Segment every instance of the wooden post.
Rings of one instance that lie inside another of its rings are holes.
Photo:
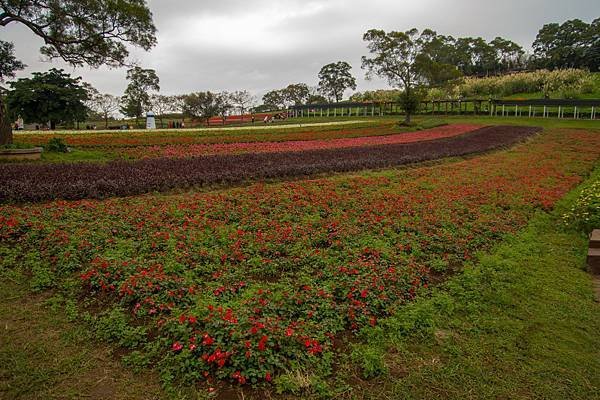
[[[532,107],[530,104],[529,109],[529,118],[533,117],[532,116]]]
[[[592,120],[595,119],[595,108],[596,107],[592,106],[591,113],[591,118]]]
[[[578,119],[578,110],[577,106],[575,106],[574,111],[574,119]]]
[[[518,105],[515,105],[515,117],[519,116],[518,115]]]
[[[502,108],[502,117],[506,116],[505,115],[505,106],[503,103]]]
[[[543,113],[543,118],[546,118],[547,114],[547,106],[544,106]]]

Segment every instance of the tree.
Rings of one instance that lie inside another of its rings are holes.
[[[413,103],[417,88],[427,82],[428,63],[430,59],[425,51],[425,37],[421,38],[417,29],[413,29],[405,32],[398,32],[394,31],[387,33],[382,30],[373,29],[366,32],[363,38],[368,43],[368,48],[372,56],[370,57],[362,56],[362,68],[367,70],[366,76],[369,80],[374,75],[387,79],[391,86],[402,89],[401,104],[409,105]],[[405,123],[411,123],[411,114],[415,111],[410,106],[404,110],[406,114]]]
[[[8,94],[6,101],[9,109],[15,116],[20,115],[27,122],[45,123],[49,122],[52,130],[59,123],[75,122],[85,120],[87,113],[85,102],[88,98],[88,92],[81,82],[81,77],[73,78],[62,70],[52,69],[45,73],[33,73],[33,78],[22,78],[15,82],[10,82],[11,89]]]
[[[244,113],[256,103],[256,98],[249,92],[245,90],[235,91],[230,94],[230,99],[234,107],[236,107],[239,111],[240,115],[244,115]]]
[[[6,78],[10,78],[14,77],[16,71],[24,69],[25,65],[14,57],[14,47],[13,43],[0,41],[0,83],[4,82]],[[0,87],[0,146],[12,143],[12,130],[11,121],[8,115],[8,111],[5,105],[4,96],[4,88]]]
[[[109,119],[113,118],[115,113],[120,107],[120,101],[119,97],[109,94],[103,94],[97,93],[91,97],[89,103],[91,109],[95,112],[101,116],[105,123],[105,129],[108,129],[108,123]]]
[[[221,116],[224,123],[226,117],[234,107],[231,97],[230,93],[226,91],[215,94],[215,114]]]
[[[219,95],[208,91],[206,92],[198,92],[185,95],[183,99],[183,113],[188,116],[205,120],[208,125],[208,120],[212,117],[219,114],[220,110]]]
[[[281,90],[273,90],[268,92],[264,95],[262,99],[264,104],[267,108],[272,108],[280,110],[285,107],[286,101],[285,93]]]
[[[496,53],[496,57],[498,60],[502,71],[505,72],[513,70],[522,66],[521,61],[525,53],[522,47],[513,41],[507,40],[500,37],[497,37],[489,43]]]
[[[536,66],[551,69],[574,68],[587,68],[593,71],[598,71],[600,64],[600,17],[589,24],[577,19],[567,21],[562,24],[554,23],[544,25],[540,30],[533,45]]]
[[[321,95],[317,93],[311,93],[307,101],[307,104],[324,104],[328,102],[328,99],[322,95]]]
[[[42,38],[45,44],[41,49],[41,53],[49,58],[60,58],[74,66],[89,65],[95,68],[105,64],[116,67],[125,65],[129,54],[126,43],[148,50],[156,44],[155,29],[152,19],[152,15],[147,6],[145,0],[122,0],[116,1],[88,0],[0,0],[0,28],[13,23],[22,24],[34,34]],[[0,112],[0,144],[12,142],[12,129],[6,129],[5,113]],[[0,98],[0,110],[5,109]]]
[[[3,82],[7,78],[13,78],[16,71],[24,69],[27,66],[14,57],[14,44],[9,42],[5,42],[0,40],[0,82]]]
[[[155,94],[150,96],[150,101],[152,110],[156,113],[159,118],[162,129],[164,127],[163,120],[165,115],[172,112],[176,110],[176,104],[177,100],[174,98],[177,96],[170,96]]]
[[[340,61],[339,62],[327,64],[320,71],[318,75],[319,79],[319,91],[330,99],[334,99],[337,103],[342,100],[344,92],[348,89],[356,90],[356,81],[350,71],[352,68],[346,61]]]
[[[138,119],[143,116],[143,113],[149,109],[152,105],[149,92],[152,90],[156,91],[160,91],[159,79],[156,73],[153,69],[144,69],[138,66],[127,70],[127,79],[129,83],[122,98],[122,103],[121,112],[126,116],[135,118],[137,127]]]
[[[310,89],[307,84],[301,83],[291,84],[281,91],[286,105],[301,105],[306,103],[310,95]]]
[[[187,96],[188,95],[174,95],[176,96],[172,96],[173,106],[173,111],[181,114],[182,122],[184,122],[185,117],[186,105],[185,100]]]

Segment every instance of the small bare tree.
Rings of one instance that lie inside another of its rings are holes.
[[[171,96],[161,95],[156,94],[151,96],[151,105],[153,110],[159,118],[162,129],[164,127],[163,120],[164,116],[172,112],[176,109],[176,101],[175,96]]]
[[[256,97],[246,90],[242,90],[240,91],[235,91],[230,94],[230,99],[232,104],[239,112],[243,116],[246,111],[256,104]]]
[[[90,108],[102,117],[105,123],[105,129],[108,129],[108,123],[109,119],[113,118],[116,111],[119,110],[120,104],[120,98],[116,96],[109,94],[105,94],[95,93],[90,99],[89,104]]]

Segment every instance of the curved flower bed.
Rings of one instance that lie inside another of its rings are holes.
[[[252,179],[270,179],[305,176],[329,172],[339,172],[386,167],[486,151],[514,144],[538,132],[539,128],[523,127],[487,127],[456,137],[405,144],[394,144],[294,152],[229,155],[217,155],[184,159],[164,158],[150,159],[133,162],[117,161],[99,165],[88,163],[56,164],[0,165],[0,202],[40,201],[61,198],[65,199],[104,198],[114,196],[123,196],[195,186],[233,184]]]
[[[264,153],[326,149],[394,144],[412,143],[421,141],[432,140],[456,136],[481,128],[481,125],[468,124],[443,126],[418,132],[409,132],[383,136],[371,136],[324,140],[305,140],[278,142],[254,142],[234,143],[179,145],[153,146],[126,148],[119,150],[118,154],[127,158],[141,159],[146,158],[169,157],[180,158],[218,154]]]
[[[82,291],[72,304],[91,304],[89,321],[100,337],[130,350],[126,359],[139,365],[155,365],[168,383],[175,379],[213,382],[219,379],[237,384],[272,382],[289,370],[293,373],[331,371],[341,339],[365,326],[382,325],[386,329],[410,329],[410,325],[386,327],[385,317],[412,300],[430,284],[431,276],[461,266],[476,252],[491,247],[502,235],[520,229],[537,210],[549,208],[594,167],[600,155],[600,135],[577,131],[555,131],[542,134],[521,147],[450,164],[270,185],[258,184],[228,191],[162,196],[152,195],[103,201],[90,200],[19,206],[0,206],[0,253],[3,257],[2,267],[27,272],[35,289],[60,288],[67,279],[71,290],[79,285]],[[416,316],[414,323],[427,323]]]
[[[93,148],[100,147],[105,148],[171,145],[175,144],[257,142],[301,140],[310,140],[352,137],[386,135],[401,131],[402,129],[391,124],[371,123],[351,123],[346,124],[315,126],[304,127],[300,126],[289,127],[283,126],[259,126],[228,131],[221,129],[200,130],[138,131],[122,131],[99,133],[93,131],[78,133],[46,133],[24,134],[16,133],[15,140],[21,143],[36,145],[43,145],[53,138],[59,138],[63,140],[70,146],[81,148]]]

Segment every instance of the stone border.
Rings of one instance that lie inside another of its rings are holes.
[[[0,149],[0,160],[37,160],[41,159],[41,155],[43,151],[43,147],[33,147],[35,148],[21,149]]]
[[[589,247],[587,260],[587,264],[589,272],[600,277],[600,229],[594,229],[590,235]]]

